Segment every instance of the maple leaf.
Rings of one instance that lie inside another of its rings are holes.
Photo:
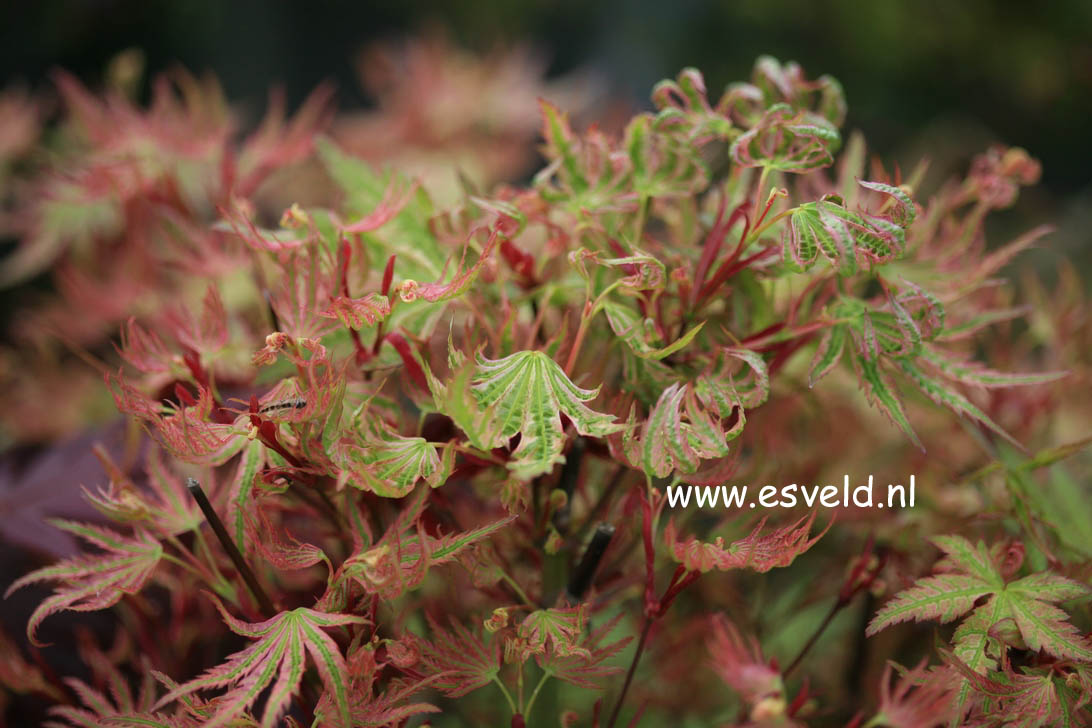
[[[721,348],[706,371],[689,383],[674,382],[663,390],[648,416],[640,437],[639,462],[647,474],[665,478],[675,471],[689,475],[697,471],[702,460],[725,457],[730,453],[729,442],[741,434],[746,422],[745,408],[754,408],[765,402],[769,392],[768,372],[762,356],[756,352],[738,348]],[[628,435],[623,437],[624,448],[636,453],[636,444]],[[741,361],[746,364],[747,374],[742,376],[732,370]],[[725,430],[724,422],[732,423]]]
[[[295,570],[304,569],[322,562],[331,570],[329,559],[320,548],[310,543],[301,542],[293,536],[274,525],[265,509],[256,504],[250,511],[251,516],[246,519],[245,528],[248,542],[256,545],[259,553],[274,567],[284,570]]]
[[[783,698],[784,686],[779,670],[763,659],[760,645],[756,638],[745,639],[731,621],[725,615],[717,615],[711,620],[712,634],[708,648],[714,670],[721,679],[735,690],[749,706],[767,698]]]
[[[869,401],[876,406],[918,446],[922,447],[907,417],[897,388],[888,373],[889,368],[897,371],[929,399],[959,415],[978,422],[1019,447],[1019,443],[984,412],[948,382],[953,382],[988,387],[1004,387],[1045,383],[1065,375],[1059,372],[1036,374],[1009,374],[986,369],[975,363],[956,360],[930,342],[939,338],[943,330],[945,315],[944,308],[935,296],[908,282],[904,282],[903,289],[897,295],[889,293],[885,306],[875,308],[862,301],[843,296],[830,309],[838,322],[823,334],[811,364],[810,380],[813,385],[839,362],[851,340],[854,345],[850,358]]]
[[[604,312],[613,331],[629,346],[633,353],[642,358],[660,360],[686,347],[702,329],[704,322],[692,327],[672,343],[661,347],[655,348],[657,336],[653,327],[649,326],[651,319],[641,319],[632,308],[616,302],[608,301],[604,305]]]
[[[701,405],[696,385],[673,383],[664,390],[648,417],[641,435],[641,464],[647,473],[664,478],[677,469],[684,473],[692,473],[697,470],[701,460],[722,457],[729,453],[728,442],[741,434],[746,419],[741,408],[734,425],[727,431],[721,425],[718,410],[709,411]],[[736,408],[731,405],[728,415]]]
[[[240,712],[249,708],[271,684],[261,723],[262,728],[273,728],[298,690],[306,665],[306,655],[310,654],[335,710],[335,724],[347,728],[351,725],[346,663],[336,643],[321,630],[345,625],[367,623],[364,617],[346,614],[332,614],[301,607],[284,612],[260,623],[247,623],[230,615],[216,597],[212,598],[224,621],[233,632],[256,641],[245,649],[228,657],[225,662],[200,676],[171,690],[156,703],[155,710],[195,691],[234,685],[217,704],[216,711],[205,724],[206,728],[228,725]]]
[[[679,72],[675,81],[666,79],[657,83],[652,92],[651,99],[657,110],[654,125],[659,129],[681,132],[694,146],[701,146],[714,139],[728,139],[734,131],[732,121],[726,114],[729,95],[725,95],[714,109],[709,102],[704,77],[698,69],[688,67]]]
[[[619,614],[582,637],[578,643],[564,654],[557,650],[549,650],[535,656],[536,663],[549,675],[579,687],[591,690],[602,690],[601,680],[621,672],[622,668],[604,664],[608,660],[618,654],[634,639],[628,636],[615,641],[603,644],[604,640],[615,628],[624,615]]]
[[[366,325],[371,326],[385,319],[390,313],[390,303],[388,297],[372,292],[361,298],[352,298],[345,296],[337,296],[323,312],[323,316],[339,319],[344,324],[351,329],[358,330]]]
[[[371,232],[383,226],[400,213],[402,209],[413,197],[417,190],[418,185],[416,181],[407,183],[394,177],[390,182],[378,204],[372,212],[363,216],[355,222],[347,225],[338,225],[340,231],[344,233],[358,233]]]
[[[768,109],[760,121],[731,144],[729,152],[733,160],[742,167],[761,167],[776,171],[800,173],[832,164],[834,152],[840,144],[840,137],[835,126],[823,117],[808,111],[797,111],[787,104],[776,104]]]
[[[1018,673],[1007,663],[1002,670],[982,674],[967,665],[952,651],[940,650],[941,654],[963,678],[966,686],[973,688],[977,702],[976,717],[985,718],[991,724],[1029,728],[1044,726],[1058,726],[1075,727],[1088,725],[1088,717],[1081,708],[1087,701],[1087,695],[1074,694],[1074,687],[1082,687],[1077,673],[1066,674],[1062,671],[1045,670],[1025,667]]]
[[[254,210],[247,201],[237,198],[232,198],[231,203],[218,209],[224,220],[225,227],[230,230],[251,249],[257,252],[279,253],[291,251],[305,245],[308,238],[301,237],[294,231],[289,231],[288,235],[280,236],[275,231],[258,227],[252,220]]]
[[[62,705],[55,705],[50,708],[50,713],[66,720],[67,724],[47,722],[43,726],[59,728],[64,725],[78,726],[82,728],[97,728],[101,726],[126,725],[134,725],[138,715],[131,704],[132,696],[128,694],[128,684],[123,682],[116,684],[112,687],[124,686],[124,692],[115,692],[119,705],[114,705],[109,697],[104,693],[94,689],[79,679],[67,678],[65,682],[71,691],[76,694],[85,707]],[[150,725],[170,725],[157,716],[150,717]]]
[[[454,452],[450,447],[444,448],[444,458],[437,455],[436,445],[420,437],[406,437],[395,432],[378,418],[367,418],[359,424],[364,432],[343,438],[332,454],[334,460],[342,469],[342,476],[350,485],[388,498],[400,498],[410,493],[417,482],[422,479],[434,488],[443,485],[451,471]]]
[[[1066,372],[1045,372],[1039,373],[1001,372],[989,369],[978,362],[958,359],[936,346],[924,346],[921,357],[927,364],[929,368],[952,381],[987,388],[1000,388],[1047,383],[1066,376]]]
[[[501,238],[503,226],[498,224],[493,229],[481,250],[477,261],[471,266],[465,266],[467,252],[470,246],[464,246],[455,274],[447,281],[447,263],[436,282],[422,283],[412,279],[405,279],[395,288],[404,302],[413,302],[420,298],[433,303],[447,300],[463,295],[470,287],[483,267],[489,260],[495,247]]]
[[[855,274],[861,265],[886,263],[899,258],[906,246],[906,231],[915,219],[916,210],[910,197],[900,188],[881,183],[857,180],[860,186],[887,195],[893,202],[891,209],[882,215],[873,215],[862,210],[852,211],[845,207],[840,197],[830,196],[818,201],[805,203],[793,209],[784,248],[784,259],[792,269],[802,271],[810,269],[821,255],[836,267],[841,276]]]
[[[542,609],[529,613],[521,623],[515,636],[507,641],[505,647],[506,659],[522,662],[532,655],[554,654],[560,657],[574,655],[584,659],[590,659],[591,655],[589,651],[578,644],[584,625],[584,604],[575,607]]]
[[[308,95],[294,117],[286,123],[285,114],[285,96],[282,90],[274,89],[270,94],[268,110],[259,127],[244,140],[239,151],[234,173],[239,179],[234,190],[240,196],[249,196],[272,171],[306,158],[312,151],[314,138],[317,132],[327,125],[333,115],[333,87],[329,84],[322,84]]]
[[[377,689],[376,682],[385,664],[376,660],[376,642],[364,642],[365,633],[361,632],[356,636],[346,652],[347,674],[349,678],[350,705],[352,726],[383,726],[398,725],[407,718],[418,714],[439,712],[438,708],[427,703],[404,703],[411,695],[431,685],[435,677],[409,681],[394,679]],[[334,707],[328,692],[320,700],[315,710],[317,719],[324,719]],[[401,664],[398,641],[386,641],[390,662],[397,666]]]
[[[446,384],[438,379],[426,364],[425,371],[426,381],[433,398],[437,411],[444,413],[465,433],[472,444],[480,449],[488,449],[488,444],[497,438],[498,425],[493,413],[497,406],[480,407],[472,388],[472,381],[476,373],[476,368],[473,362],[467,361],[449,342],[451,359],[454,364],[450,379]]]
[[[49,679],[41,667],[30,662],[15,641],[11,639],[4,630],[0,630],[0,684],[9,692],[20,694],[38,694],[60,703],[66,699],[62,690]]]
[[[168,403],[160,405],[144,395],[120,376],[114,377],[107,375],[106,379],[119,411],[137,418],[152,437],[165,449],[179,459],[196,464],[221,465],[230,459],[248,443],[246,430],[235,425],[208,421],[214,406],[213,393],[207,388],[198,384],[198,396],[191,405]]]
[[[728,90],[738,92],[745,89],[747,93],[741,95],[741,101],[751,101],[752,109],[740,108],[739,103],[731,109],[745,124],[754,124],[765,107],[779,103],[788,104],[794,108],[812,111],[836,126],[840,126],[844,120],[846,110],[843,90],[835,78],[825,75],[813,81],[807,80],[800,65],[795,62],[782,63],[772,56],[764,55],[757,58],[753,69],[751,82],[747,84],[734,84]]]
[[[871,635],[900,622],[933,620],[948,622],[970,613],[953,635],[954,652],[969,669],[980,674],[996,666],[996,660],[990,655],[1003,654],[1007,649],[992,630],[1003,620],[1012,620],[1023,643],[1033,650],[1042,650],[1058,658],[1092,661],[1092,647],[1055,603],[1089,595],[1088,587],[1050,572],[1040,572],[1007,583],[998,566],[999,556],[980,542],[974,545],[960,535],[935,537],[933,541],[946,556],[936,567],[943,573],[919,579],[913,586],[897,595],[880,609],[870,622],[865,634]],[[969,696],[970,683],[963,682],[957,703],[961,711]],[[988,597],[980,606],[974,606],[982,597]]]
[[[990,598],[974,611],[980,615],[991,614],[991,626],[1009,617],[1014,620],[1025,643],[1033,650],[1043,650],[1057,657],[1092,661],[1092,648],[1054,603],[1089,595],[1088,587],[1050,572],[1040,572],[1006,583],[996,563],[997,558],[981,541],[974,545],[960,535],[935,537],[932,541],[945,553],[945,559],[937,565],[945,572],[920,579],[881,608],[870,623],[866,633],[871,635],[899,622],[935,620],[943,622],[951,621],[971,611],[978,599],[985,596]]]
[[[633,210],[638,202],[637,195],[628,190],[625,182],[629,160],[613,153],[612,146],[605,135],[597,131],[590,131],[581,139],[573,133],[567,114],[544,100],[539,100],[543,124],[542,135],[546,143],[543,153],[550,163],[535,176],[535,184],[544,198],[554,202],[564,202],[571,211],[578,214],[585,210],[596,212]]]
[[[501,668],[501,648],[499,639],[489,640],[488,645],[485,639],[452,619],[449,630],[445,629],[430,615],[426,615],[432,637],[428,640],[407,631],[393,644],[404,657],[398,661],[403,671],[410,675],[431,680],[429,684],[452,698],[461,697],[488,684],[496,678]]]
[[[66,720],[73,726],[94,728],[117,725],[136,725],[131,720],[133,716],[145,715],[152,719],[151,725],[161,724],[158,716],[151,716],[149,712],[155,700],[155,681],[152,676],[149,662],[146,657],[137,663],[144,673],[138,689],[134,690],[128,679],[110,657],[94,645],[80,645],[79,653],[84,660],[90,666],[96,688],[79,679],[66,677],[65,682],[83,705],[56,705],[50,708],[49,712]],[[57,727],[62,724],[47,722],[45,726]],[[172,721],[173,726],[193,725]]]
[[[562,454],[565,438],[560,415],[564,412],[576,431],[583,435],[601,437],[620,430],[622,426],[613,422],[615,416],[594,411],[583,404],[596,398],[599,389],[585,390],[574,385],[555,361],[541,351],[520,351],[498,360],[492,360],[477,354],[477,375],[473,379],[472,389],[480,407],[494,408],[494,417],[498,425],[488,441],[479,443],[484,448],[504,447],[516,433],[522,435],[518,447],[513,451],[508,466],[516,477],[524,481],[550,471],[556,463],[565,462]]]
[[[871,725],[899,728],[918,728],[945,724],[951,719],[956,717],[956,684],[952,681],[950,671],[946,669],[927,669],[925,659],[913,669],[907,670],[888,661],[880,681],[880,705],[877,713],[870,722]],[[892,684],[892,672],[897,669],[901,673],[897,681]]]
[[[181,307],[168,309],[165,313],[164,318],[175,339],[186,349],[207,354],[217,352],[225,346],[229,337],[227,315],[219,290],[211,283],[207,288],[200,315],[196,316],[187,308]]]
[[[591,129],[581,137],[574,135],[566,115],[546,101],[540,101],[545,145],[544,153],[550,163],[535,176],[535,185],[546,200],[563,203],[575,215],[591,215],[632,210],[643,199],[683,196],[691,194],[707,185],[708,173],[694,146],[669,133],[648,114],[637,115],[627,126],[622,141],[616,142],[597,129]]]
[[[378,594],[384,598],[393,599],[420,584],[431,566],[443,564],[455,559],[464,548],[489,537],[514,520],[515,516],[509,516],[479,528],[455,534],[448,534],[437,537],[426,534],[420,522],[420,517],[429,489],[420,487],[416,494],[386,531],[378,543],[366,548],[362,547],[342,563],[333,581],[336,586],[348,579],[360,584],[367,594]]]
[[[661,133],[654,123],[654,118],[649,114],[637,114],[626,127],[622,144],[629,162],[631,186],[641,199],[676,197],[690,195],[704,188],[708,181],[708,172],[693,145],[682,143],[672,135]]]
[[[412,716],[429,713],[439,713],[440,709],[428,703],[404,703],[408,698],[420,690],[432,684],[428,679],[413,683],[405,684],[395,680],[377,695],[354,689],[351,694],[351,717],[353,726],[374,727],[398,725]],[[320,713],[324,705],[320,703],[315,712]]]
[[[600,259],[597,251],[580,248],[569,253],[568,259],[575,267],[577,273],[589,284],[593,283],[593,278],[586,265],[591,262],[614,268],[620,268],[626,275],[617,281],[622,291],[640,295],[653,291],[662,291],[665,287],[667,272],[663,262],[653,255],[634,247],[627,255],[621,244],[610,240],[612,247],[621,257],[606,259]]]
[[[163,554],[162,545],[145,530],[137,528],[131,538],[97,526],[66,521],[50,520],[51,525],[76,535],[104,550],[105,554],[68,559],[32,572],[18,579],[7,589],[5,596],[26,585],[47,580],[61,582],[55,593],[40,604],[31,615],[27,628],[28,639],[36,646],[44,646],[35,638],[38,627],[45,617],[62,610],[91,611],[105,609],[114,605],[126,594],[136,594],[142,589],[156,569]]]
[[[830,525],[812,538],[807,537],[816,515],[814,511],[810,516],[762,534],[766,519],[762,519],[748,536],[726,545],[720,536],[712,543],[702,542],[693,536],[685,541],[678,540],[673,518],[665,528],[664,538],[673,559],[690,571],[706,572],[715,569],[723,571],[744,568],[763,573],[773,568],[788,566],[800,554],[811,548],[826,532]]]
[[[156,332],[145,329],[137,323],[135,317],[130,317],[120,331],[121,345],[116,347],[119,354],[125,361],[138,370],[145,373],[166,373],[173,370],[179,357],[169,349]]]
[[[152,447],[147,456],[145,467],[148,488],[140,488],[117,466],[104,448],[96,447],[94,452],[109,476],[109,484],[93,493],[81,485],[86,500],[112,521],[120,523],[140,523],[165,536],[191,531],[205,520],[199,508],[187,491],[181,477],[169,470],[158,447]]]

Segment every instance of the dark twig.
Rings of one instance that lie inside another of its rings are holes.
[[[615,527],[611,524],[603,522],[597,526],[594,534],[579,563],[573,572],[566,589],[566,595],[572,603],[580,602],[590,587],[597,569],[614,535]]]
[[[577,481],[578,481],[582,462],[586,447],[586,443],[583,437],[577,436],[573,441],[560,474],[557,487],[566,494],[566,502],[556,510],[552,517],[553,524],[560,534],[567,535],[571,519],[571,502]]]
[[[606,508],[610,502],[615,492],[628,472],[628,468],[624,465],[619,464],[610,480],[603,490],[599,498],[590,511],[572,540],[578,543],[585,537],[590,527]]]
[[[198,481],[194,478],[187,478],[187,487],[226,552],[257,602],[262,613],[267,617],[273,617],[277,612],[273,604],[262,588],[236,545],[232,540],[218,515],[211,504]]]

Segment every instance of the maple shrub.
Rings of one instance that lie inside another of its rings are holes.
[[[52,522],[91,548],[21,577],[7,592],[44,581],[54,587],[30,618],[27,637],[38,648],[42,622],[59,611],[113,610],[113,636],[79,642],[87,673],[51,684],[39,664],[5,647],[22,689],[48,695],[58,725],[93,726],[479,726],[768,726],[1089,725],[1092,666],[1086,582],[1092,562],[1080,517],[1072,527],[1035,478],[1082,448],[1048,426],[1065,405],[1065,371],[1049,309],[1020,307],[998,271],[1049,230],[1039,227],[1002,246],[986,246],[985,220],[1038,178],[1039,166],[1023,149],[991,149],[975,159],[967,175],[922,198],[923,165],[904,178],[868,161],[860,135],[841,136],[847,106],[834,78],[807,79],[798,65],[760,58],[750,82],[730,85],[714,104],[698,71],[687,69],[653,90],[654,112],[636,114],[617,138],[595,127],[578,133],[560,108],[541,101],[544,166],[527,186],[464,184],[442,209],[415,178],[368,164],[322,133],[331,111],[322,92],[290,123],[275,114],[240,146],[197,82],[161,86],[149,111],[115,96],[102,100],[63,76],[61,93],[84,136],[27,204],[24,242],[7,277],[52,267],[61,272],[53,319],[87,326],[82,346],[124,311],[125,321],[105,385],[131,425],[127,449],[96,448],[108,482],[84,489],[100,520]],[[668,487],[834,482],[864,466],[879,476],[917,474],[914,508],[669,507]],[[271,175],[302,166],[318,181],[302,203],[276,207],[262,192]]]

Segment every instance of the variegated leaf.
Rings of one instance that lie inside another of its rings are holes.
[[[268,620],[257,623],[248,623],[232,617],[216,599],[213,600],[231,631],[255,641],[245,649],[230,656],[225,662],[164,695],[157,704],[156,709],[196,691],[232,686],[217,702],[216,710],[204,728],[230,725],[242,711],[249,709],[269,687],[260,728],[274,728],[298,690],[304,674],[308,653],[316,667],[326,692],[336,709],[333,725],[349,728],[351,724],[349,690],[346,663],[336,643],[322,630],[367,622],[364,617],[347,614],[330,614],[302,607],[280,613]]]
[[[827,166],[833,163],[833,155],[840,143],[840,137],[834,125],[819,115],[805,111],[797,111],[787,104],[775,104],[767,110],[762,120],[732,143],[729,152],[733,160],[742,167],[764,167],[768,169],[785,172],[800,173]]]
[[[686,347],[702,329],[704,322],[694,326],[672,343],[658,348],[655,345],[655,333],[647,324],[650,320],[643,320],[630,308],[620,303],[609,301],[604,304],[604,311],[614,333],[620,337],[636,355],[642,358],[660,360]]]
[[[376,418],[367,418],[362,426],[367,433],[359,440],[347,437],[334,449],[333,457],[343,469],[349,484],[361,489],[371,491],[383,497],[400,498],[408,494],[419,480],[423,479],[433,487],[441,486],[452,468],[450,458],[446,456],[442,462],[436,451],[436,446],[423,438],[402,436]],[[447,447],[445,456],[451,451]]]
[[[65,560],[22,576],[8,587],[5,596],[26,585],[46,581],[60,582],[55,592],[37,607],[28,621],[27,634],[32,644],[42,646],[35,635],[39,625],[48,616],[62,610],[91,611],[105,609],[114,605],[125,595],[138,593],[152,576],[163,555],[162,545],[146,531],[139,528],[131,538],[94,525],[63,521],[51,521],[51,525],[76,535],[104,551],[101,555],[86,556]]]
[[[597,396],[598,390],[585,390],[574,385],[557,363],[540,351],[521,351],[498,360],[491,360],[479,354],[477,358],[477,373],[473,379],[472,389],[480,407],[493,408],[497,428],[485,445],[491,448],[506,446],[511,438],[518,433],[521,439],[508,464],[514,475],[525,481],[550,471],[556,463],[563,462],[564,436],[560,414],[564,413],[571,421],[575,430],[584,435],[602,437],[621,429],[612,415],[597,412],[584,405]]]
[[[798,555],[808,550],[826,533],[826,529],[814,536],[808,537],[815,517],[814,513],[789,525],[773,529],[763,534],[765,519],[760,522],[748,536],[728,544],[718,537],[711,543],[703,542],[692,536],[684,541],[678,538],[673,520],[669,521],[664,533],[664,538],[673,559],[690,571],[705,572],[715,569],[722,571],[745,568],[762,573],[776,567],[784,567],[790,565]]]

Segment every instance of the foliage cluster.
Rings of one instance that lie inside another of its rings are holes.
[[[732,725],[765,726],[1088,725],[1092,645],[1088,638],[1089,505],[1060,462],[1081,453],[1089,330],[1077,284],[1023,286],[1036,306],[1017,306],[1000,270],[1049,231],[1036,228],[999,247],[986,245],[985,220],[1038,178],[1038,164],[1022,149],[992,149],[927,199],[917,189],[923,167],[904,176],[868,159],[862,137],[841,132],[847,108],[838,82],[764,56],[750,79],[713,98],[693,68],[653,89],[654,111],[634,115],[622,131],[576,130],[558,105],[540,101],[543,166],[527,186],[466,179],[443,207],[415,177],[363,161],[330,135],[330,94],[321,89],[289,120],[278,107],[243,141],[214,84],[183,75],[161,80],[147,109],[114,92],[97,97],[68,75],[57,77],[66,115],[44,147],[34,147],[38,112],[31,98],[7,96],[1,138],[24,140],[3,150],[6,223],[24,239],[3,270],[9,283],[49,269],[56,293],[21,318],[23,335],[62,341],[97,368],[130,430],[124,447],[97,447],[106,483],[83,488],[98,518],[54,523],[92,548],[21,577],[8,591],[48,581],[54,588],[29,619],[29,654],[4,641],[6,687],[49,697],[57,726],[333,725]],[[881,477],[918,476],[917,509],[774,512],[666,508],[667,486],[832,481],[870,469]],[[50,614],[108,609],[117,617],[111,640],[82,639],[85,675],[54,682],[39,633]],[[475,126],[482,116],[443,110],[426,66],[390,94],[384,124],[406,145],[423,119]],[[67,365],[34,371],[34,354],[8,352],[8,370],[44,404],[36,432],[54,432],[66,402]],[[465,106],[505,93],[510,76],[470,73]],[[498,136],[521,139],[522,116],[497,114]]]

